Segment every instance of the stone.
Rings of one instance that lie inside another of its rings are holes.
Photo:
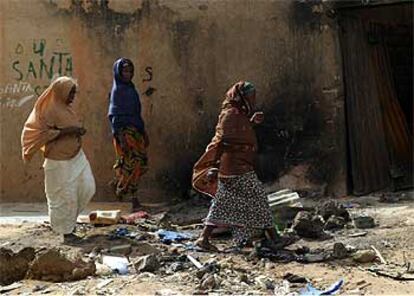
[[[255,278],[255,283],[262,289],[269,290],[273,290],[275,287],[272,279],[268,278],[267,276],[261,275]]]
[[[200,289],[203,290],[210,290],[214,289],[217,285],[217,276],[212,274],[206,276],[204,280],[202,282],[200,286]]]
[[[329,230],[333,231],[342,229],[345,227],[346,223],[345,219],[342,217],[334,215],[330,216],[332,217],[329,217],[325,224],[324,229],[325,230]]]
[[[360,250],[362,251],[357,251],[353,256],[353,260],[359,263],[366,263],[374,261],[377,257],[376,252],[372,250]]]
[[[35,250],[32,248],[25,248],[15,254],[11,249],[0,248],[0,285],[9,285],[17,281],[24,279],[28,270],[30,262],[35,258]]]
[[[332,256],[337,259],[343,259],[348,257],[348,251],[346,247],[343,243],[335,243],[333,247],[333,252]]]
[[[137,271],[140,272],[154,272],[158,270],[160,266],[160,264],[158,258],[154,255],[149,255],[141,257],[135,264],[134,264]]]
[[[286,273],[283,278],[285,280],[289,282],[290,283],[307,283],[308,281],[305,277],[290,273]]]
[[[184,264],[181,262],[174,262],[172,265],[171,263],[170,270],[173,272],[181,271],[185,269]]]
[[[324,222],[323,217],[319,215],[315,215],[311,213],[306,211],[302,211],[297,214],[294,220],[292,227],[296,232],[299,236],[307,238],[322,238],[324,235],[323,227],[324,229]]]
[[[376,226],[374,218],[370,216],[359,216],[354,218],[354,223],[357,228],[362,229],[373,228]]]
[[[351,218],[349,213],[347,209],[341,204],[335,200],[329,200],[322,203],[322,204],[317,207],[317,214],[321,215],[325,220],[328,220],[331,216],[335,216],[343,218],[345,222],[347,222],[351,221]]]

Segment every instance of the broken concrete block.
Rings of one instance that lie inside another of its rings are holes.
[[[354,218],[354,223],[356,227],[361,229],[374,228],[376,225],[373,217],[369,216],[359,216]]]
[[[349,222],[351,220],[350,215],[347,209],[342,205],[336,201],[334,200],[329,200],[322,203],[322,204],[317,207],[317,214],[321,215],[325,220],[327,220],[332,216],[342,217],[345,221],[345,222]]]
[[[154,272],[158,270],[160,266],[160,264],[157,257],[154,255],[149,255],[141,257],[135,264],[134,264],[137,271],[140,272]]]
[[[302,211],[297,214],[295,218],[293,223],[292,228],[300,236],[308,238],[321,238],[325,235],[323,230],[325,222],[321,215],[316,215],[306,211]]]
[[[346,247],[343,243],[335,243],[333,247],[333,252],[332,256],[337,259],[343,259],[347,257],[348,257],[348,251]]]
[[[342,217],[334,215],[332,215],[326,222],[324,228],[326,230],[331,230],[331,231],[343,229],[345,227],[346,223],[345,219]]]
[[[356,252],[353,257],[353,260],[359,263],[366,263],[374,261],[377,257],[376,252],[373,250],[362,250]]]

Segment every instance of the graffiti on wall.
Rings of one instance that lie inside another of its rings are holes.
[[[9,83],[5,85],[0,85],[0,107],[14,108],[18,108],[23,106],[30,101],[35,98],[34,89],[28,82],[21,82],[14,83]]]
[[[63,75],[72,76],[73,68],[72,55],[65,47],[62,39],[58,38],[53,42],[48,41],[45,39],[33,39],[26,48],[21,42],[16,45],[14,53],[16,57],[10,64],[15,80],[19,82],[24,81],[29,81],[32,83],[35,94],[40,95],[54,77]]]

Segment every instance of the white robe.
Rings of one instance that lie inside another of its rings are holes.
[[[61,234],[70,234],[74,229],[78,215],[84,209],[95,193],[95,182],[90,165],[82,149],[75,157],[69,160],[54,160],[46,158],[43,166],[45,173],[45,190],[48,204],[49,216],[51,225],[54,231]]]

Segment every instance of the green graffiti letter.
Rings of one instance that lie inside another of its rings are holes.
[[[52,79],[54,72],[53,73],[54,63],[55,58],[53,55],[52,58],[51,57],[50,62],[49,69],[48,69],[46,64],[43,59],[40,59],[40,69],[39,78],[43,78],[43,73],[44,71],[47,75],[48,79]]]
[[[36,76],[36,71],[32,61],[29,62],[29,63],[26,79],[28,79],[30,74],[31,72],[34,79],[38,78]]]
[[[16,67],[21,63],[18,61],[14,61],[12,64],[12,66],[13,70],[17,72],[19,76],[16,79],[16,80],[21,81],[23,78],[23,73]]]
[[[37,44],[35,40],[33,42],[33,53],[38,54],[43,57],[45,52],[45,48],[46,42],[44,39],[41,39],[38,44]]]
[[[66,63],[65,74],[66,76],[70,76],[71,78],[73,70],[72,57],[70,56],[66,59]]]

